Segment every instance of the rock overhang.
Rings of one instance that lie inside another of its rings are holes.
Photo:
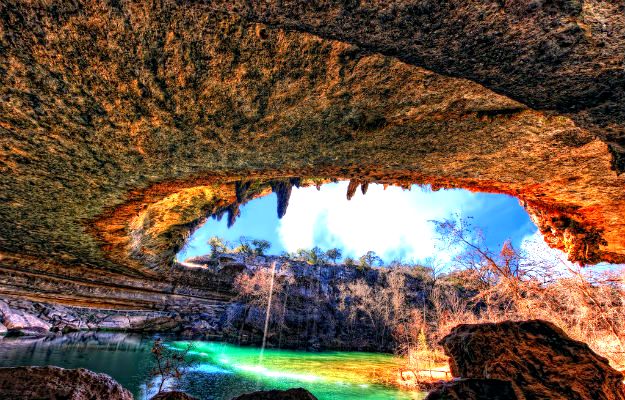
[[[456,49],[443,49],[439,42],[428,53],[416,45],[394,50],[378,44],[382,34],[370,24],[383,24],[384,18],[373,18],[357,41],[358,12],[342,11],[344,26],[339,26],[335,7],[322,7],[318,15],[328,18],[327,26],[311,20],[307,6],[287,14],[258,2],[250,9],[198,3],[85,1],[76,3],[8,4],[2,5],[1,108],[2,154],[0,186],[3,198],[0,250],[15,263],[29,267],[36,258],[67,267],[61,273],[88,268],[153,279],[168,271],[174,255],[192,229],[208,216],[238,205],[242,183],[256,181],[255,196],[267,193],[278,182],[342,179],[403,185],[419,183],[509,194],[520,198],[551,245],[567,252],[572,260],[593,263],[600,261],[622,262],[625,258],[625,224],[620,220],[625,208],[624,179],[613,171],[614,143],[597,133],[598,126],[579,116],[588,111],[564,110],[560,100],[545,99],[548,80],[534,98],[528,83],[513,99],[485,87],[507,94],[510,77],[522,72],[485,69],[485,77],[477,77],[466,59],[450,69],[465,67],[467,71],[445,70],[442,62],[460,56]],[[433,69],[481,82],[439,74],[412,64],[425,64]],[[390,19],[388,39],[397,35],[397,19]],[[502,84],[492,83],[487,73],[501,75]],[[617,111],[608,123],[617,127],[621,122]],[[548,16],[542,12],[534,24],[545,24]],[[609,48],[622,45],[610,39]]]

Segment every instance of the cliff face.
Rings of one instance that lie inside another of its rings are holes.
[[[188,282],[177,280],[187,293],[179,291],[159,299],[167,306],[149,310],[149,299],[158,304],[156,298],[129,298],[133,291],[129,288],[119,292],[102,290],[103,298],[94,293],[90,303],[78,303],[86,297],[80,290],[73,292],[67,305],[21,299],[0,296],[0,329],[4,324],[11,333],[45,335],[49,332],[68,332],[78,330],[106,330],[152,332],[166,331],[190,337],[195,336],[245,345],[260,346],[263,340],[264,329],[273,263],[277,265],[273,280],[271,309],[266,341],[269,346],[278,348],[363,350],[394,352],[400,345],[396,327],[410,323],[412,312],[419,314],[426,308],[434,286],[434,281],[428,271],[420,268],[357,268],[353,266],[328,264],[310,265],[305,261],[273,256],[252,256],[226,252],[215,257],[205,256],[196,257],[186,262],[187,268],[196,268],[196,272],[215,282],[219,281],[222,294],[221,300],[206,301],[213,293],[196,290],[189,294],[190,288],[203,286],[198,281]],[[460,288],[454,289],[460,298],[471,295]]]
[[[625,179],[612,169],[622,170],[623,94],[623,6],[606,2],[479,2],[442,1],[317,3],[309,1],[180,3],[172,1],[86,1],[2,2],[0,15],[0,293],[39,299],[112,307],[162,308],[168,301],[221,298],[219,285],[205,286],[194,271],[171,271],[173,257],[192,229],[213,213],[236,215],[238,202],[276,190],[281,193],[282,211],[288,201],[287,184],[312,184],[320,178],[394,184],[429,183],[436,187],[457,187],[510,194],[522,200],[551,244],[568,252],[572,261],[625,261]]]

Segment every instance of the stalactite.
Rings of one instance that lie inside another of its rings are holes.
[[[388,188],[389,184],[383,184],[383,190],[386,190]]]
[[[361,187],[361,191],[364,196],[367,193],[369,185],[369,182],[362,182]]]
[[[282,218],[286,213],[286,212],[291,194],[293,183],[294,185],[293,179],[300,179],[298,178],[292,178],[287,180],[278,180],[269,182],[271,186],[272,190],[277,196],[277,210],[278,218]],[[296,183],[299,185],[299,182]]]
[[[301,182],[301,178],[299,177],[293,177],[295,178],[290,178],[290,183],[297,188],[300,188]]]
[[[354,179],[353,179],[351,180],[350,181],[347,190],[347,199],[350,200],[354,195],[360,183],[358,180]]]
[[[235,190],[237,201],[238,203],[242,203],[246,200],[248,196],[248,192],[253,182],[251,181],[245,181],[244,180],[236,182],[235,186]]]
[[[240,214],[239,203],[234,203],[227,208],[228,217],[227,224],[228,228],[232,227],[235,223],[236,219]]]
[[[221,220],[227,211],[227,208],[221,208],[212,215],[213,218],[218,221],[222,221]]]

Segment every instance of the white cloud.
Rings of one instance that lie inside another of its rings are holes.
[[[409,194],[397,187],[389,187],[385,191],[381,185],[371,185],[367,194],[363,196],[359,191],[349,202],[346,198],[347,182],[324,185],[320,191],[310,187],[293,190],[288,211],[278,225],[278,235],[284,247],[289,251],[294,251],[300,248],[310,248],[316,245],[325,249],[333,247],[342,248],[345,256],[359,256],[369,250],[373,250],[387,261],[398,258],[405,260],[421,261],[427,258],[450,259],[451,254],[445,254],[437,246],[437,236],[432,220],[439,220],[450,217],[454,214],[470,215],[472,211],[481,207],[481,202],[475,194],[459,190],[451,190],[429,193],[415,185]]]

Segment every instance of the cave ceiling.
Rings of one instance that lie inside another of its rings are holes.
[[[209,215],[229,209],[245,199],[269,193],[273,189],[334,179],[404,185],[419,183],[514,195],[525,206],[551,246],[566,251],[571,260],[588,263],[625,261],[625,183],[623,150],[625,126],[624,90],[625,15],[623,2],[591,1],[347,1],[197,1],[2,1],[0,7],[0,291],[6,291],[23,271],[66,278],[102,270],[95,280],[114,273],[134,278],[162,276],[191,231]]]

